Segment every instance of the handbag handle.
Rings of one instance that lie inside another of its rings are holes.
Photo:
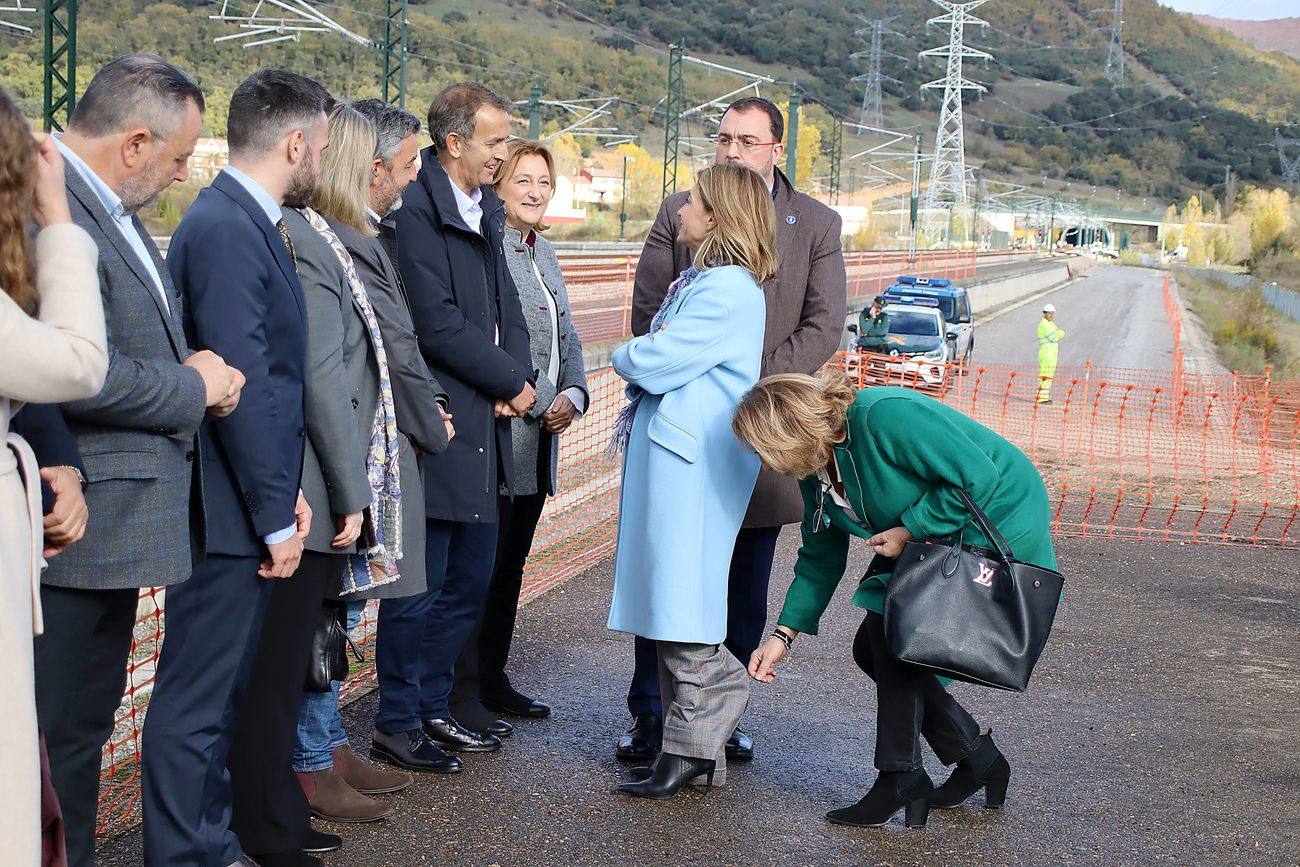
[[[957,487],[957,493],[970,513],[975,523],[987,539],[993,543],[1000,557],[1004,563],[1009,563],[1012,559],[1009,547],[1000,533],[987,516],[965,489]]]

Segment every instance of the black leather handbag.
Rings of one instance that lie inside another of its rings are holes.
[[[358,662],[364,659],[347,634],[344,619],[346,615],[343,605],[327,601],[322,604],[313,636],[311,658],[304,688],[308,692],[331,692],[331,681],[342,681],[346,679],[349,670],[348,655],[349,649]]]
[[[889,648],[897,659],[946,677],[1005,690],[1024,691],[1050,633],[1063,586],[1061,573],[1014,560],[1006,543],[992,522],[964,490],[958,491],[976,524],[996,550],[963,544],[961,531],[953,544],[942,540],[912,541],[905,545],[889,582],[884,607],[884,629]]]

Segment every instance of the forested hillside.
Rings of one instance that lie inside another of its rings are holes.
[[[977,11],[992,26],[968,30],[968,42],[992,52],[994,60],[969,64],[968,76],[989,86],[989,93],[968,98],[968,152],[990,177],[1071,179],[1165,202],[1222,184],[1227,165],[1243,182],[1277,184],[1278,161],[1266,144],[1277,126],[1300,136],[1300,62],[1280,54],[1260,52],[1233,36],[1146,0],[1127,0],[1125,25],[1126,85],[1117,91],[1103,78],[1110,2],[1099,0],[992,0]],[[946,42],[946,27],[924,27],[940,7],[918,0],[791,0],[781,3],[737,3],[732,0],[487,0],[473,3],[437,0],[412,3],[410,105],[419,111],[444,84],[471,76],[519,100],[539,85],[548,97],[619,96],[612,124],[637,133],[653,155],[661,138],[667,42],[683,40],[689,52],[799,84],[841,116],[856,118],[864,63],[849,56],[865,48],[854,12],[894,18],[884,47],[908,60],[886,59],[885,72],[900,81],[885,83],[885,125],[922,134],[930,147],[940,96],[919,86],[942,75],[942,61],[916,58],[919,51]],[[331,34],[309,34],[299,42],[244,49],[234,42],[212,43],[234,28],[208,18],[221,4],[192,1],[82,0],[79,33],[82,86],[96,65],[130,49],[159,51],[192,72],[210,94],[209,129],[223,135],[225,105],[239,80],[258,65],[277,64],[315,75],[336,93],[362,97],[379,93],[379,53]],[[0,78],[33,116],[39,114],[41,33],[26,36],[0,31]],[[382,32],[383,0],[344,0],[317,4],[346,27],[376,40]],[[832,114],[813,104],[806,112],[807,147],[819,140],[806,181],[827,175]],[[687,65],[687,103],[703,101],[737,85],[724,76]],[[766,90],[783,103],[790,89],[775,85]]]

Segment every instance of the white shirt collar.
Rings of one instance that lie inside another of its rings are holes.
[[[273,225],[277,225],[283,215],[282,207],[257,181],[233,166],[227,165],[222,171],[242,186],[254,199],[263,210]]]
[[[476,232],[481,231],[482,208],[480,203],[483,195],[480,187],[475,186],[470,193],[466,193],[452,180],[451,185],[457,204],[458,209],[467,227]]]
[[[71,164],[80,175],[92,189],[114,221],[120,222],[126,217],[122,200],[90,167],[80,156],[62,142],[60,134],[55,134],[54,138],[58,149],[67,163]]]

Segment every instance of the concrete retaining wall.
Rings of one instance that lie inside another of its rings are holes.
[[[1072,275],[1069,265],[1065,262],[1052,262],[1034,270],[1004,276],[984,282],[967,285],[973,313],[977,316],[986,313],[1070,279]]]

